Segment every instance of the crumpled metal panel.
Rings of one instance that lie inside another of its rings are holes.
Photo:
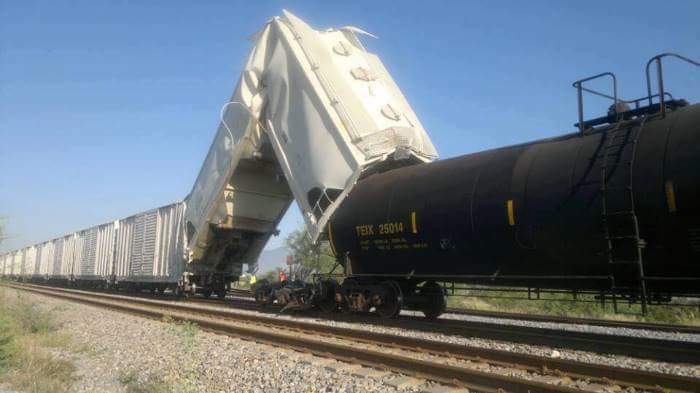
[[[254,45],[230,102],[225,106],[222,122],[191,192],[186,199],[186,221],[190,259],[203,258],[213,241],[210,226],[225,221],[225,187],[237,185],[231,179],[242,159],[254,159],[265,146],[269,146],[306,221],[308,232],[314,240],[321,234],[328,219],[350,190],[362,172],[375,164],[400,157],[415,162],[427,162],[437,158],[437,152],[414,112],[377,56],[367,52],[356,35],[361,29],[345,28],[317,31],[285,10],[283,16],[271,19],[253,38]],[[287,209],[282,202],[284,209],[271,209],[277,217],[269,221],[275,224]]]
[[[32,270],[54,277],[93,276],[177,281],[184,268],[183,258],[225,268],[235,277],[243,263],[254,264],[293,199],[302,211],[309,233],[314,240],[323,232],[327,221],[352,188],[361,174],[376,165],[395,166],[434,160],[437,156],[434,146],[403,95],[377,56],[366,51],[357,36],[366,32],[350,27],[318,31],[285,10],[283,16],[271,19],[253,38],[254,44],[231,100],[222,109],[222,120],[196,181],[185,201],[72,234],[45,243]],[[20,274],[22,253],[12,255],[9,265],[6,258],[4,270]]]

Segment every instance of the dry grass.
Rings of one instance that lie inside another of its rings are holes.
[[[563,294],[543,294],[542,298],[547,300],[507,299],[487,298],[478,296],[493,294],[479,291],[460,292],[464,296],[448,297],[448,307],[518,313],[591,318],[668,323],[700,326],[700,311],[698,307],[687,307],[656,305],[649,306],[647,316],[641,316],[641,308],[639,304],[629,305],[623,301],[619,301],[618,308],[619,312],[615,313],[609,301],[603,308],[599,303],[585,302],[571,302],[571,296]],[[595,300],[590,296],[579,296],[580,300]]]
[[[60,352],[73,349],[69,336],[59,331],[51,312],[30,301],[19,293],[2,288],[0,292],[0,383],[21,391],[41,393],[46,392],[65,392],[69,390],[74,378],[75,366],[69,361],[58,357]]]
[[[190,358],[190,354],[196,351],[196,337],[200,331],[198,326],[190,322],[179,321],[166,314],[162,319],[166,331],[176,340],[180,342],[183,357],[176,368],[164,375],[151,374],[142,370],[130,369],[120,374],[118,379],[127,393],[164,393],[168,392],[187,393],[198,391],[198,379],[197,364],[195,360]]]
[[[127,393],[161,393],[174,392],[178,390],[177,387],[170,384],[163,380],[140,380],[139,375],[135,370],[130,370],[119,375],[119,381],[124,387]]]

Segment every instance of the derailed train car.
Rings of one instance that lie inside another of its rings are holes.
[[[673,110],[666,117],[630,122],[583,135],[573,134],[554,139],[478,153],[373,175],[361,181],[331,221],[331,243],[353,277],[355,289],[347,288],[351,293],[365,287],[382,286],[385,280],[395,281],[403,294],[411,294],[420,282],[446,281],[533,287],[593,290],[616,290],[622,294],[640,295],[644,289],[650,299],[661,299],[671,293],[699,293],[700,263],[699,211],[700,195],[700,104]],[[410,295],[404,295],[404,303],[411,303]]]
[[[269,20],[253,37],[254,43],[230,101],[223,106],[218,130],[191,191],[184,199],[187,209],[171,219],[158,212],[118,221],[112,266],[105,272],[97,263],[98,229],[92,228],[51,241],[50,262],[45,268],[47,279],[57,281],[101,282],[112,275],[111,281],[139,286],[161,287],[177,280],[178,290],[192,294],[225,293],[227,283],[237,279],[245,264],[252,272],[267,240],[277,233],[277,225],[293,200],[299,205],[310,235],[314,240],[319,237],[328,220],[362,172],[373,167],[393,167],[434,160],[437,154],[425,130],[398,87],[377,56],[367,51],[360,41],[361,30],[350,27],[316,30],[289,12],[283,10],[283,15]],[[168,243],[161,236],[184,236],[187,243],[181,248],[180,239]],[[185,221],[186,235],[181,230],[180,221]],[[181,262],[181,254],[185,254],[185,267]]]
[[[100,287],[146,288],[163,290],[168,287],[174,288],[182,277],[185,266],[183,219],[184,203],[180,202],[72,233],[65,236],[9,253],[0,256],[3,276],[24,281],[45,282]]]
[[[558,137],[461,156],[455,158],[382,171],[366,171],[327,224],[327,235],[330,245],[347,276],[341,284],[328,278],[306,288],[282,288],[304,307],[311,303],[329,311],[339,308],[357,311],[375,310],[384,317],[394,317],[403,308],[423,311],[428,318],[438,317],[445,309],[444,283],[460,284],[464,283],[555,290],[568,290],[593,294],[602,300],[640,302],[644,313],[649,302],[667,302],[674,296],[700,296],[700,170],[700,104],[691,105],[664,92],[661,59],[670,56],[700,67],[700,63],[676,54],[662,54],[651,59],[647,65],[647,97],[626,102],[617,97],[616,77],[609,72],[575,82],[579,95],[579,131]],[[583,121],[583,91],[613,100],[607,116]],[[259,302],[288,302],[279,289],[264,284],[257,287],[254,294]],[[601,77],[612,77],[612,95],[585,88],[583,83]],[[650,66],[657,64],[658,94],[652,94]]]
[[[366,52],[352,28],[316,31],[286,11],[282,18],[273,18],[260,33],[232,98],[222,111],[222,122],[186,204],[179,203],[61,237],[33,251],[20,250],[5,259],[5,275],[30,279],[39,279],[161,289],[170,286],[181,292],[225,295],[224,283],[238,277],[244,264],[253,264],[293,198],[297,200],[313,240],[325,234],[348,277],[341,285],[331,279],[290,289],[301,297],[293,300],[326,309],[375,310],[391,318],[403,308],[419,309],[432,318],[444,311],[445,301],[440,281],[599,291],[635,300],[665,300],[675,294],[699,294],[700,278],[697,261],[700,182],[695,170],[700,154],[697,141],[698,107],[666,96],[661,77],[661,56],[651,59],[658,63],[658,94],[627,102],[602,94],[614,101],[609,115],[586,122],[582,119],[582,81],[578,81],[580,133],[434,162],[438,155],[412,110],[376,56]],[[276,290],[260,284],[254,293],[263,303],[274,297]]]
[[[579,133],[373,174],[361,179],[329,223],[328,234],[331,245],[350,277],[332,294],[347,307],[360,310],[375,307],[382,315],[393,316],[403,307],[421,310],[433,318],[445,309],[444,295],[438,281],[538,288],[578,290],[640,302],[645,311],[649,301],[665,302],[673,296],[700,296],[700,144],[700,104],[690,105],[663,92],[662,74],[658,74],[660,94],[643,98],[627,102],[611,97],[615,103],[606,116],[583,123],[582,99],[579,93]],[[671,53],[652,58],[647,67],[657,61],[659,72],[662,57],[672,56],[700,67],[700,63]],[[580,85],[591,78],[574,83],[580,93],[587,90]]]

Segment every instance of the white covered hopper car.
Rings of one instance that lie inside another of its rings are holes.
[[[93,227],[1,256],[3,263],[2,275],[27,280],[41,280],[160,289],[169,286],[180,292],[224,295],[228,284],[241,276],[245,264],[252,272],[267,241],[276,233],[279,222],[293,201],[297,202],[312,241],[328,237],[326,226],[330,218],[362,176],[377,171],[433,161],[438,155],[420,121],[378,57],[365,49],[358,36],[369,34],[354,27],[316,30],[286,10],[282,16],[272,18],[253,37],[253,45],[231,99],[221,107],[221,120],[210,149],[192,188],[183,201],[109,223]]]
[[[183,221],[184,203],[180,202],[161,207],[108,223],[85,229],[42,243],[5,254],[0,256],[0,272],[3,276],[24,281],[66,283],[79,282],[96,286],[115,286],[130,287],[137,286],[154,289],[164,289],[169,285],[177,284],[185,268],[185,261]]]

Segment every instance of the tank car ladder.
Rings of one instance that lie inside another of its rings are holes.
[[[617,295],[619,288],[628,292],[636,286],[639,291],[643,315],[647,313],[647,297],[642,255],[643,241],[640,237],[638,221],[636,214],[632,184],[633,178],[633,164],[635,160],[637,141],[644,125],[645,117],[640,121],[626,122],[624,118],[625,105],[631,102],[618,99],[617,77],[612,72],[606,72],[576,81],[572,85],[577,89],[578,103],[578,124],[580,132],[583,136],[591,124],[584,123],[583,104],[583,93],[586,92],[614,101],[606,120],[614,126],[607,132],[602,154],[595,158],[601,160],[601,172],[600,187],[602,206],[602,225],[605,243],[607,260],[610,272],[613,306],[617,313]],[[613,96],[585,87],[584,83],[601,78],[609,78],[612,83]],[[623,266],[635,268],[635,277],[631,280],[624,275],[630,271]],[[610,198],[622,195],[621,199],[615,207]],[[609,184],[610,179],[619,181],[624,180],[623,184]],[[617,175],[613,177],[617,170]]]
[[[644,243],[640,236],[633,191],[633,166],[635,159],[637,143],[644,126],[644,119],[623,125],[621,121],[607,132],[605,146],[603,150],[601,166],[601,186],[602,222],[607,258],[610,269],[614,310],[617,312],[617,294],[619,289],[630,290],[637,286],[643,315],[647,313],[647,297],[642,254]],[[618,197],[617,204],[612,203],[614,197]],[[613,179],[617,180],[617,184],[609,184]],[[633,271],[623,267],[628,265]],[[627,274],[635,274],[632,279]]]

